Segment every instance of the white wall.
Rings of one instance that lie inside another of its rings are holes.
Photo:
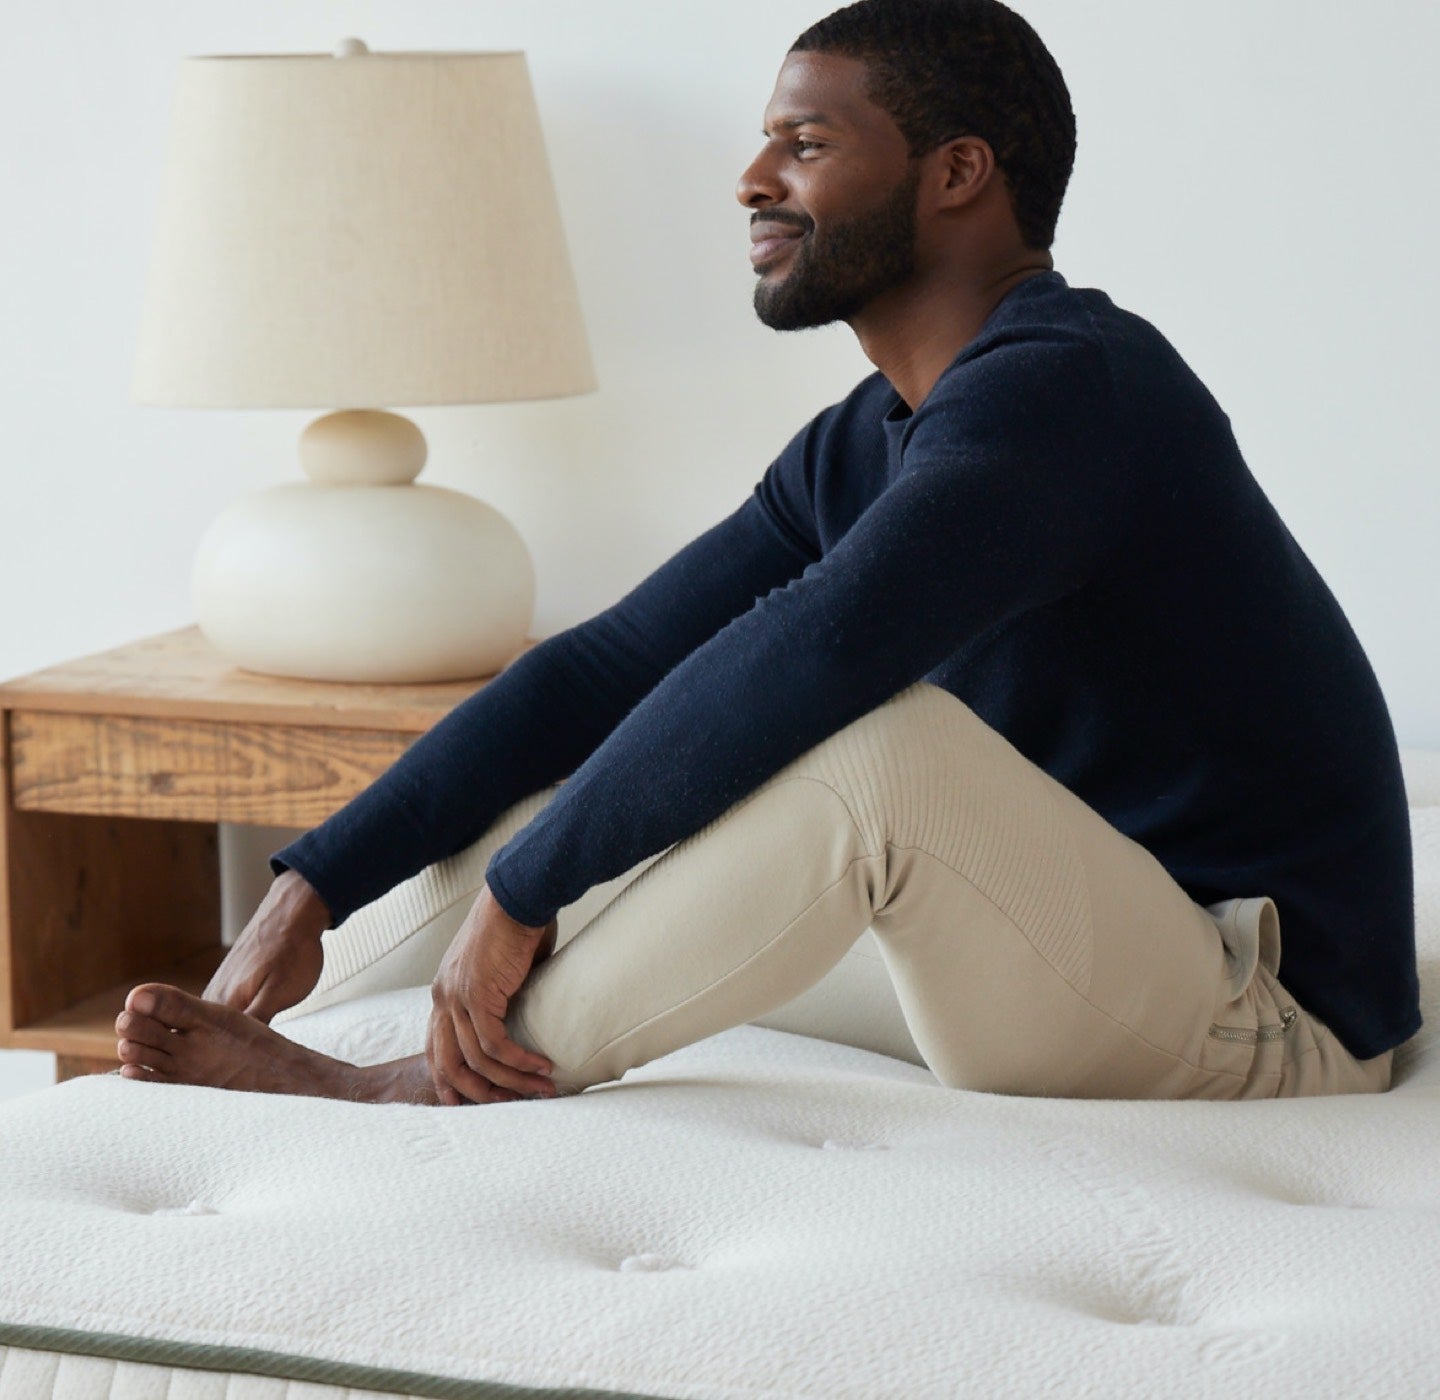
[[[475,492],[507,514],[530,544],[539,577],[534,635],[545,636],[595,613],[746,496],[791,432],[869,369],[843,327],[779,337],[752,317],[745,219],[732,190],[753,149],[776,67],[793,36],[829,7],[824,0],[407,0],[144,0],[5,0],[0,92],[5,214],[0,220],[0,380],[9,448],[0,464],[0,678],[187,624],[190,553],[207,522],[236,495],[294,477],[294,440],[311,415],[297,412],[197,413],[134,407],[126,394],[178,58],[188,54],[329,50],[342,35],[361,35],[373,49],[522,48],[527,50],[602,386],[598,395],[554,404],[413,410],[432,447],[426,480]],[[1402,744],[1440,747],[1440,655],[1432,609],[1440,597],[1440,502],[1433,469],[1440,414],[1432,387],[1440,296],[1428,237],[1440,211],[1435,186],[1440,9],[1422,0],[1388,0],[1363,8],[1328,0],[1135,0],[1019,2],[1064,69],[1077,113],[1079,151],[1053,254],[1071,285],[1097,286],[1162,329],[1229,412],[1250,466],[1345,608],[1381,679]],[[0,1055],[0,1092],[48,1075],[48,1056]]]

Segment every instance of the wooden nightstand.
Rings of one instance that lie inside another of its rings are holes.
[[[161,979],[200,992],[221,956],[217,822],[304,827],[316,825],[368,785],[415,740],[485,681],[414,685],[370,685],[288,680],[246,672],[229,664],[191,627],[64,664],[0,685],[0,764],[5,774],[0,833],[0,1046],[54,1051],[58,1078],[115,1068],[113,1021],[136,982]]]

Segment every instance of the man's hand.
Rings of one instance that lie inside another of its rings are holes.
[[[202,994],[203,998],[236,1008],[266,1023],[280,1011],[298,1003],[316,987],[323,964],[322,932],[330,926],[330,913],[316,891],[298,872],[288,869],[276,877],[264,899],[215,972]]]
[[[520,1097],[555,1096],[556,1088],[547,1076],[554,1067],[542,1056],[529,1052],[510,1039],[503,1022],[509,1001],[519,990],[533,966],[554,951],[557,921],[542,927],[525,926],[508,917],[485,886],[480,893],[442,961],[432,987],[432,1008],[425,1055],[441,1105],[512,1101]]]

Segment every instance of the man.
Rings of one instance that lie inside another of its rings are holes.
[[[685,547],[614,607],[534,648],[453,712],[347,808],[272,858],[276,883],[200,1000],[155,983],[134,989],[116,1025],[126,1077],[452,1105],[574,1092],[795,998],[872,926],[917,1048],[944,1084],[980,1090],[1081,1096],[1238,1098],[1388,1089],[1393,1048],[1419,1028],[1408,827],[1395,738],[1374,674],[1338,605],[1248,472],[1221,409],[1155,327],[1056,272],[1049,250],[1074,154],[1074,119],[1061,73],[1033,30],[997,0],[861,0],[808,29],[786,57],[765,115],[763,146],[737,189],[750,215],[757,315],[777,330],[847,321],[877,371],[799,432],[738,510]],[[436,975],[426,1054],[363,1070],[292,1045],[265,1024],[316,986],[322,933],[436,861],[493,846],[483,885]],[[660,853],[558,952],[555,911]],[[535,818],[500,846],[501,817],[540,792]]]

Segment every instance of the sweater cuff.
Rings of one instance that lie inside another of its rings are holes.
[[[485,881],[490,893],[502,910],[513,920],[528,927],[544,927],[557,915],[558,909],[540,910],[526,907],[524,901],[516,896],[497,872],[498,851],[486,872]]]
[[[296,860],[295,853],[295,842],[268,857],[268,862],[273,876],[278,876],[288,870],[293,870],[303,878],[317,894],[328,912],[329,918],[328,927],[333,929],[341,923],[349,911],[339,911],[330,893],[323,887],[302,856]]]

